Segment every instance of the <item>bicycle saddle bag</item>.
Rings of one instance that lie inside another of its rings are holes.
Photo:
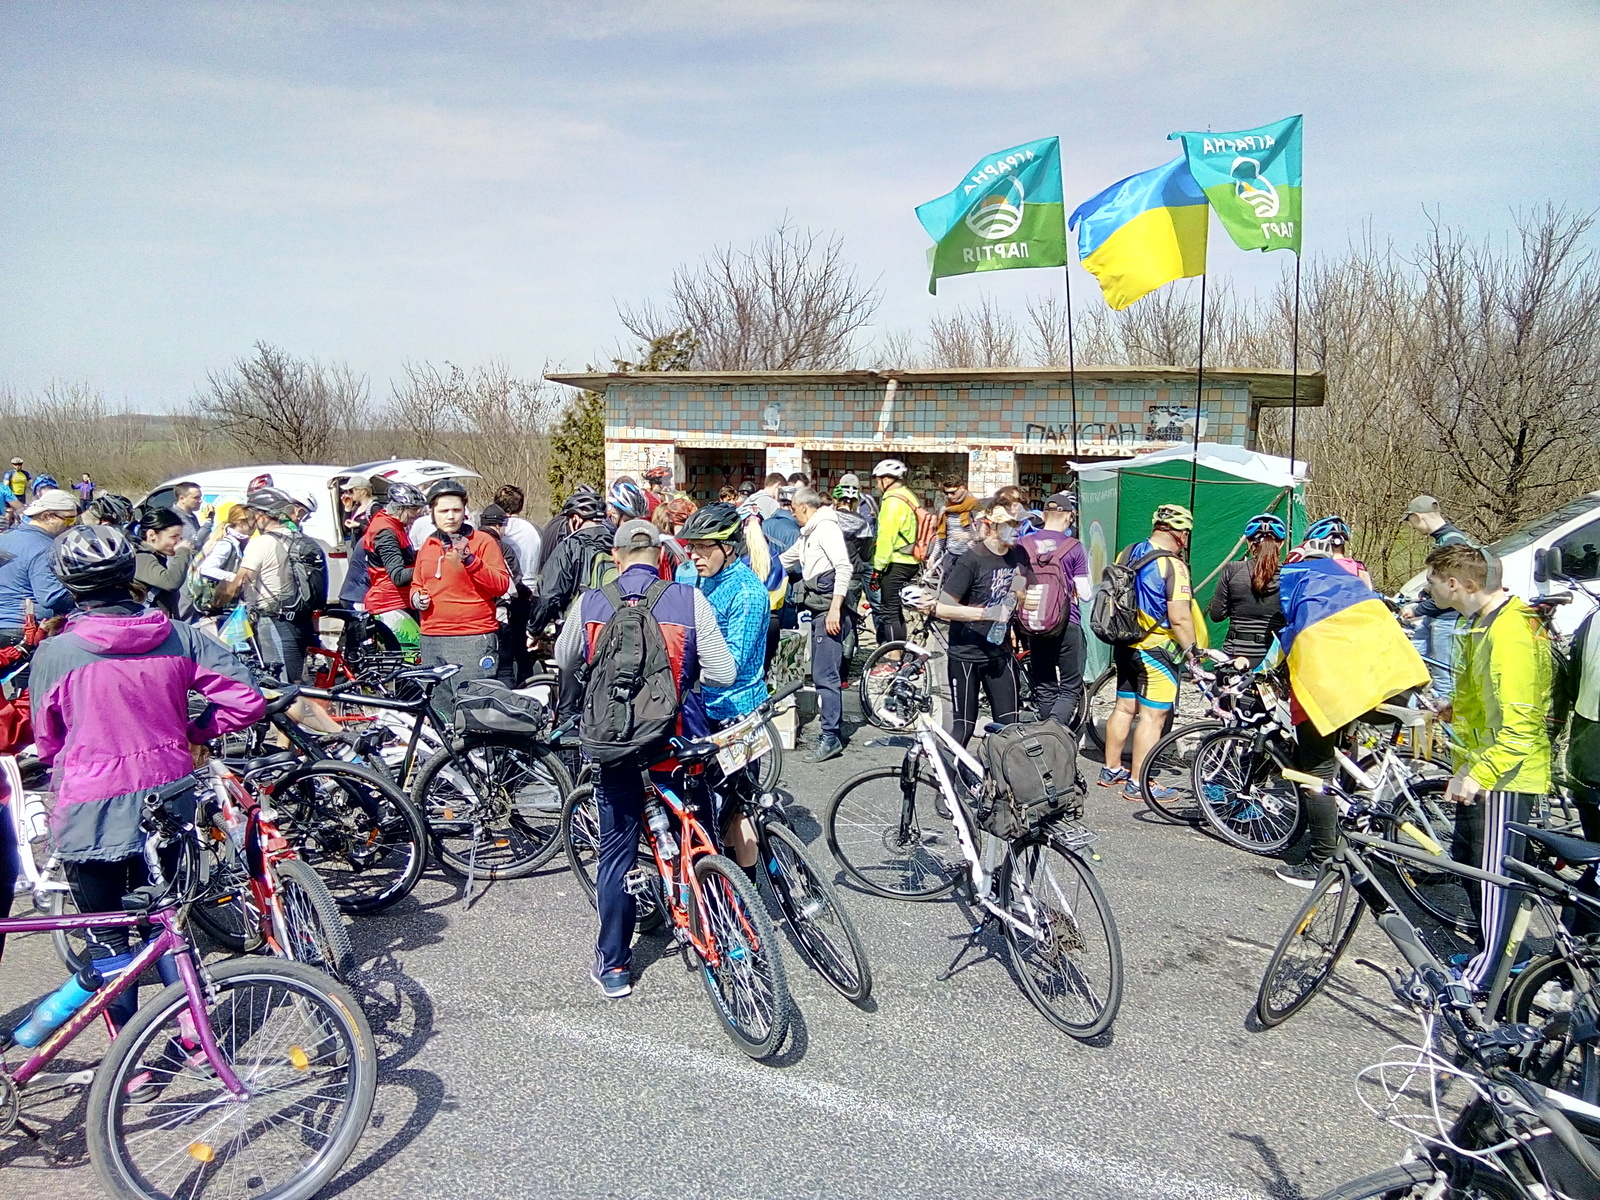
[[[497,680],[481,679],[462,684],[457,690],[455,704],[455,721],[457,733],[466,736],[477,734],[510,734],[537,735],[544,732],[548,724],[548,714],[544,705],[531,697],[518,693]]]
[[[1034,831],[1050,821],[1062,818],[1076,819],[1082,817],[1085,787],[1078,769],[1076,739],[1070,730],[1056,722],[1048,721],[1028,725],[1014,724],[986,737],[984,747],[985,779],[977,818],[981,826],[995,836],[1010,840]]]

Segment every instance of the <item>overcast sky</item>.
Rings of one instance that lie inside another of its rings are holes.
[[[847,254],[884,290],[878,330],[922,328],[931,312],[990,293],[1009,306],[1060,287],[1059,272],[1021,271],[946,281],[937,300],[926,295],[925,237],[911,209],[952,187],[984,153],[1059,133],[1068,208],[1122,176],[1173,158],[1172,129],[1239,129],[1304,112],[1306,252],[1337,251],[1364,227],[1409,244],[1430,212],[1484,234],[1504,232],[1514,207],[1550,200],[1587,210],[1596,203],[1600,8],[1584,3],[992,3],[963,0],[507,2],[24,3],[0,4],[0,383],[30,391],[54,377],[86,380],[146,410],[169,407],[260,338],[370,374],[379,396],[407,358],[472,364],[498,356],[522,372],[601,361],[617,342],[616,304],[659,296],[675,266],[722,242],[749,243],[787,213],[799,225],[842,234]],[[1213,225],[1211,270],[1253,288],[1287,257],[1240,254]]]

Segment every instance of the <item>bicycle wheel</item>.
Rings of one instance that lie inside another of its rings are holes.
[[[1323,1194],[1316,1200],[1399,1200],[1433,1194],[1431,1190],[1440,1173],[1431,1161],[1424,1159],[1414,1162],[1399,1164],[1346,1183]],[[1450,1195],[1455,1196],[1460,1194],[1451,1189]],[[1492,1191],[1485,1195],[1497,1195]]]
[[[236,953],[252,953],[263,946],[260,915],[251,896],[249,873],[229,841],[206,836],[201,843],[201,863],[206,875],[206,886],[188,910],[190,918],[217,944]]]
[[[1076,1038],[1091,1038],[1110,1028],[1121,1005],[1123,967],[1119,935],[1110,906],[1093,872],[1064,842],[1041,831],[1012,843],[1000,870],[996,893],[1008,914],[1027,928],[1019,929],[1009,921],[1003,922],[1010,961],[1027,997],[1050,1023]]]
[[[1584,1009],[1593,1006],[1591,996],[1600,970],[1600,955],[1585,947],[1576,961],[1561,954],[1531,959],[1506,991],[1500,1020],[1534,1025],[1546,1033],[1546,1041],[1533,1049],[1525,1074],[1543,1084],[1593,1104],[1600,1103],[1600,1055],[1590,1039],[1574,1037],[1573,1026],[1581,997]]]
[[[890,641],[878,646],[868,657],[863,665],[859,680],[860,700],[864,714],[873,725],[889,731],[902,731],[910,729],[914,723],[916,713],[892,711],[886,703],[889,696],[889,685],[898,680],[908,681],[919,694],[931,694],[933,683],[929,658],[909,652],[910,643],[903,641]]]
[[[1221,722],[1205,721],[1180,727],[1167,734],[1154,746],[1141,765],[1138,781],[1146,805],[1153,814],[1165,821],[1176,824],[1199,824],[1203,819],[1193,788],[1193,767],[1195,752],[1204,738],[1225,728]]]
[[[823,821],[829,850],[848,876],[865,891],[887,898],[925,900],[949,894],[964,868],[962,852],[950,820],[948,807],[936,781],[923,773],[906,782],[901,767],[882,767],[866,771],[845,783],[831,798]]]
[[[1365,908],[1365,901],[1353,892],[1347,868],[1338,862],[1327,867],[1282,937],[1267,967],[1258,992],[1256,1012],[1262,1026],[1275,1027],[1300,1010],[1323,987],[1354,934]]]
[[[585,783],[574,788],[563,805],[561,835],[570,869],[591,905],[595,905],[600,840],[598,810],[593,785]],[[650,933],[659,930],[665,921],[659,886],[659,874],[652,851],[642,836],[635,865],[657,883],[636,897],[636,925],[640,932]]]
[[[513,879],[533,873],[561,852],[560,821],[563,802],[573,785],[554,752],[527,738],[504,734],[475,736],[466,750],[459,755],[447,747],[439,751],[420,769],[413,790],[413,801],[426,816],[440,862],[453,873],[464,876],[472,871],[478,879]]]
[[[377,1078],[377,1049],[367,1020],[351,993],[307,966],[280,960],[248,959],[212,965],[205,1013],[222,1054],[249,1091],[236,1098],[221,1083],[197,1044],[188,998],[181,983],[170,985],[145,1004],[113,1041],[104,1062],[96,1069],[87,1104],[87,1148],[100,1184],[109,1195],[140,1200],[204,1194],[214,1200],[304,1200],[321,1190],[343,1166],[368,1124]]]
[[[1455,804],[1443,800],[1449,779],[1429,779],[1410,782],[1411,795],[1398,796],[1384,835],[1402,845],[1434,854],[1450,855],[1455,833]],[[1461,932],[1471,932],[1478,926],[1472,905],[1471,889],[1476,886],[1459,874],[1399,858],[1385,861],[1392,868],[1405,892],[1435,919]]]
[[[775,819],[765,826],[764,866],[780,909],[808,960],[843,997],[855,1003],[865,1000],[872,990],[871,970],[859,934],[832,885],[813,864],[801,838],[785,825]]]
[[[1080,704],[1080,728],[1089,745],[1097,750],[1105,747],[1105,724],[1115,705],[1115,667],[1106,670],[1085,688]]]
[[[285,931],[289,942],[283,948],[288,958],[317,968],[338,981],[348,983],[355,975],[356,959],[342,915],[334,898],[320,877],[310,865],[297,858],[286,858],[273,863],[270,868],[276,875]]]
[[[1275,855],[1294,840],[1301,824],[1301,805],[1297,787],[1282,778],[1276,761],[1251,731],[1225,730],[1207,737],[1195,750],[1192,777],[1194,794],[1206,823],[1218,837],[1236,847],[1261,855]]]
[[[367,914],[384,910],[409,894],[421,877],[427,858],[427,826],[418,808],[394,784],[370,770],[345,762],[321,761],[298,768],[272,786],[272,803],[284,817],[280,827],[300,854],[321,876],[344,913]]]
[[[780,784],[784,763],[784,751],[778,729],[769,717],[764,723],[772,748],[760,761],[758,781],[758,789],[763,792],[775,791]]]
[[[699,898],[691,901],[691,922],[710,946],[714,962],[701,957],[701,978],[720,1023],[735,1045],[752,1058],[767,1058],[779,1048],[787,1031],[792,1007],[775,930],[752,882],[732,861],[720,855],[703,855],[692,866],[699,885]]]

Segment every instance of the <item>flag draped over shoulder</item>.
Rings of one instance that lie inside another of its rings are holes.
[[[1001,269],[1063,266],[1067,263],[1063,199],[1058,138],[1052,137],[1016,146],[979,160],[956,189],[915,209],[917,217],[936,244],[930,252],[930,293],[936,293],[940,277]]]
[[[1278,636],[1287,655],[1292,688],[1296,700],[1320,733],[1327,735],[1399,693],[1429,683],[1428,669],[1393,615],[1374,591],[1339,563],[1326,557],[1284,563],[1280,576],[1281,603],[1289,624]]]
[[[1240,249],[1288,249],[1301,253],[1302,117],[1297,115],[1266,126],[1232,133],[1175,132],[1168,137],[1181,141],[1190,172],[1217,213],[1220,221]]]
[[[1120,311],[1157,288],[1177,279],[1201,275],[1206,271],[1208,201],[1190,173],[1183,158],[1121,180],[1076,208],[1068,224],[1077,231],[1080,264],[1098,278],[1109,306]]]

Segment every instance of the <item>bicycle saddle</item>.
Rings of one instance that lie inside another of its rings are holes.
[[[324,618],[336,619],[348,624],[358,621],[364,615],[351,608],[343,606],[328,606],[322,610],[320,615]]]
[[[1520,833],[1543,846],[1565,862],[1572,865],[1585,865],[1600,862],[1600,844],[1565,835],[1553,833],[1520,823],[1511,822],[1506,826],[1509,830]]]
[[[408,680],[442,682],[452,677],[460,671],[461,667],[455,664],[444,664],[433,667],[415,667],[403,669],[395,674],[393,678],[397,680]]]
[[[720,747],[709,741],[700,741],[682,738],[672,738],[671,745],[674,755],[681,764],[690,765],[707,762],[716,756]]]
[[[241,759],[225,759],[225,763],[230,769],[245,775],[294,765],[299,762],[299,756],[293,751],[285,750],[264,756]]]

